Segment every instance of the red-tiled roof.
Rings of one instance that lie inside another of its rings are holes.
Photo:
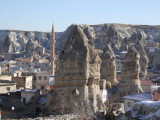
[[[15,61],[24,62],[30,62],[31,59],[18,59]]]
[[[159,101],[160,99],[160,95],[158,94],[154,95],[152,95],[152,99],[155,101]]]
[[[154,85],[156,84],[149,80],[141,80],[141,85],[152,86],[150,85]]]
[[[157,90],[157,94],[158,92],[160,95],[160,86]]]
[[[121,80],[121,76],[117,75],[116,78],[117,80]]]

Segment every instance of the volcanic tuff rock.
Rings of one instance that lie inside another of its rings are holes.
[[[42,46],[46,49],[48,50],[50,49],[50,45],[51,35],[48,31],[48,33],[46,32],[27,31],[23,31],[9,30],[0,30],[0,42],[1,40],[0,44],[1,48],[0,49],[0,54],[4,53],[13,52],[11,51],[15,52],[20,51],[20,52],[23,51],[27,51],[27,52],[31,49],[27,48],[28,44],[33,44],[32,46],[36,45],[37,46]],[[62,33],[58,32],[56,34],[56,39],[60,39],[58,38],[60,37]],[[8,47],[9,46],[13,46],[12,47],[12,50],[8,50]],[[5,44],[6,44],[9,45],[8,46],[4,45]]]
[[[110,44],[115,54],[118,54],[123,51],[127,51],[129,46],[135,45],[138,39],[139,40],[140,40],[142,45],[146,51],[147,56],[148,54],[147,47],[148,43],[156,43],[154,42],[160,43],[160,26],[139,25],[135,25],[115,24],[107,24],[91,25],[87,25],[81,24],[80,27],[88,38],[88,42],[91,46],[95,46],[96,49],[102,50],[104,49],[106,44]],[[24,31],[4,30],[0,30],[0,54],[1,54],[14,51],[14,52],[21,51],[19,52],[24,51],[28,52],[30,50],[26,48],[26,47],[29,42],[29,40],[32,40],[32,44],[34,44],[36,40],[38,44],[38,45],[43,47],[47,50],[50,50],[50,46],[51,34],[46,32]],[[57,32],[55,33],[56,45],[55,43],[56,54],[63,49],[65,43],[69,36],[70,30],[71,32],[74,26],[75,25],[71,25],[63,32]],[[34,55],[40,57],[38,56],[42,56],[36,53],[38,53],[37,51]],[[152,63],[149,63],[149,67],[153,67]],[[150,58],[150,56],[147,57],[152,61],[152,54]]]
[[[122,47],[126,46],[126,43],[126,42],[122,42],[125,40],[129,41],[127,43],[129,44],[133,44],[134,45],[136,43],[137,39],[132,39],[138,36],[138,40],[141,40],[142,45],[145,46],[147,41],[160,42],[160,28],[159,26],[139,25],[135,25],[115,24],[108,24],[90,25],[86,25],[82,24],[84,25],[78,25],[80,26],[87,37],[89,41],[88,43],[91,45],[95,45],[96,48],[99,49],[103,50],[105,47],[105,43],[110,43],[112,48],[113,48],[113,51],[122,50]],[[50,44],[51,34],[46,32],[24,31],[4,30],[0,30],[0,41],[2,41],[0,44],[1,46],[3,42],[7,40],[7,36],[11,37],[10,38],[10,42],[11,41],[14,43],[8,42],[8,44],[13,44],[13,49],[15,49],[15,51],[18,46],[22,47],[22,50],[25,50],[25,48],[29,40],[37,41],[39,45],[45,47],[46,49],[50,49]],[[69,34],[72,29],[74,25],[72,25],[68,27],[66,31],[62,32],[57,32],[55,33],[56,45],[56,50],[60,50],[63,49],[64,44],[68,38]],[[0,49],[0,53],[7,52]],[[3,46],[1,47],[5,47],[7,46]]]
[[[82,30],[78,25],[74,25],[72,30],[70,33],[69,37],[64,46],[64,48],[61,52],[59,58],[59,60],[57,64],[55,76],[55,92],[57,93],[56,97],[48,97],[47,108],[50,112],[56,110],[57,112],[61,112],[63,107],[64,112],[68,112],[67,111],[71,113],[76,112],[77,109],[80,115],[81,114],[92,114],[96,112],[98,110],[102,110],[103,106],[101,98],[99,85],[100,75],[100,71],[101,61],[100,57],[96,54],[94,48],[89,45],[88,44],[88,40]],[[53,103],[52,105],[49,103]]]
[[[123,63],[121,75],[122,75],[121,80],[119,87],[119,92],[120,96],[123,96],[132,94],[139,93],[143,91],[141,87],[139,76],[140,70],[140,66],[139,62],[140,56],[136,49],[134,48],[136,47],[131,46],[129,49],[127,54],[126,55],[125,60],[124,58]]]
[[[101,67],[101,79],[105,79],[111,83],[111,85],[115,85],[117,83],[116,78],[116,70],[115,57],[114,53],[109,45],[106,45],[105,49],[104,49],[102,54],[101,57],[102,62]]]
[[[145,77],[147,75],[148,67],[148,63],[149,61],[145,51],[144,48],[139,40],[138,40],[135,46],[135,47],[139,53],[140,55],[140,77]]]

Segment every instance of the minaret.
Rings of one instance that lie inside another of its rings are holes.
[[[54,66],[55,54],[55,37],[54,28],[54,24],[53,24],[52,29],[52,31],[51,35],[52,33],[51,42],[51,74],[55,75],[54,74],[54,68],[55,64]]]

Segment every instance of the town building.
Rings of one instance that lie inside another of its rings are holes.
[[[104,104],[107,100],[107,96],[108,90],[106,88],[106,79],[100,79],[99,86],[100,84],[100,89],[102,97],[102,100]]]
[[[122,60],[121,60],[119,55],[116,55],[116,71],[119,72],[122,70]]]
[[[15,77],[16,76],[12,76],[12,81],[16,82],[17,84],[17,89],[32,89],[32,80],[33,82],[32,78],[33,80],[33,76],[22,76],[18,75]]]
[[[142,79],[144,80],[139,81],[141,82],[141,86],[144,92],[151,92],[151,86],[156,84],[152,82],[153,81]]]
[[[9,53],[5,53],[4,56],[4,60],[14,60],[16,58],[24,57],[24,53],[22,52],[11,52]]]
[[[11,81],[12,77],[13,76],[5,75],[1,75],[0,78],[0,80],[6,80]]]
[[[160,101],[160,86],[158,89],[153,91],[152,96],[153,101]]]
[[[15,67],[16,65],[16,61],[12,60],[8,61],[7,59],[6,61],[0,62],[1,72],[1,74],[10,74],[11,67]]]
[[[10,70],[10,74],[13,76],[17,76],[17,74],[21,75],[23,70],[24,70],[23,67],[11,67]]]
[[[124,110],[125,112],[128,111],[129,108],[133,106],[136,102],[147,101],[152,101],[152,96],[151,92],[144,92],[142,93],[134,94],[127,96],[125,96],[123,97],[124,101]]]
[[[151,53],[156,53],[159,47],[159,43],[157,42],[148,42],[146,46],[148,52]]]
[[[23,90],[25,91],[21,91],[21,103],[26,104],[30,102],[33,102],[39,99],[40,94],[39,90]]]
[[[2,70],[0,65],[0,76],[2,74]]]
[[[5,94],[12,91],[16,90],[16,83],[12,81],[6,80],[0,80],[0,94]]]
[[[124,58],[126,57],[127,51],[123,51],[119,53],[121,54],[119,55],[115,55],[116,57],[116,70],[117,72],[121,72]]]
[[[48,59],[42,58],[44,59],[40,59],[38,60],[33,62],[34,69],[35,68],[40,68],[42,72],[43,71],[48,71],[49,73],[50,69],[50,61]]]
[[[22,76],[33,76],[32,87],[34,89],[48,90],[46,91],[53,89],[54,89],[55,81],[55,79],[53,75],[47,72],[38,72],[28,71],[24,71],[23,73],[22,71]]]
[[[29,68],[33,66],[32,61],[34,61],[30,58],[17,58],[16,61],[17,61],[16,66],[20,66],[24,68]]]
[[[124,51],[120,52],[120,59],[122,60],[126,57],[127,51]]]
[[[49,88],[49,77],[52,75],[50,73],[44,72],[38,72],[34,74],[36,81],[35,83],[36,89],[43,89],[48,90]]]

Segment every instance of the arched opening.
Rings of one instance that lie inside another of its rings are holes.
[[[41,118],[42,114],[42,110],[38,107],[36,107],[35,111],[35,115],[38,116],[40,116]]]

